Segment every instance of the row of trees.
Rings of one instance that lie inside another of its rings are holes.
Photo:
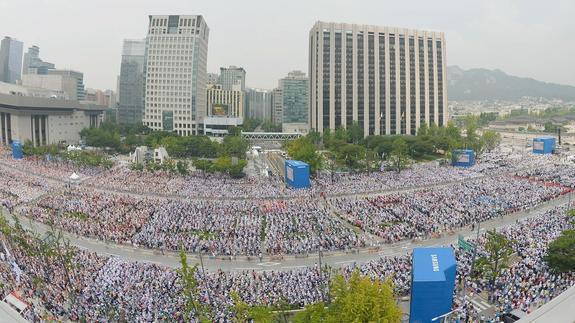
[[[212,140],[206,136],[180,136],[173,132],[161,131],[152,131],[148,128],[144,126],[126,125],[119,125],[111,123],[103,123],[99,128],[86,128],[81,131],[81,136],[85,139],[87,146],[111,148],[121,153],[131,152],[138,146],[144,145],[152,147],[157,147],[161,146],[165,147],[171,157],[178,158],[216,158],[220,156],[232,156],[241,158],[245,158],[245,154],[249,146],[248,142],[239,136],[226,136],[222,143]]]
[[[34,147],[33,143],[29,140],[24,143],[23,152],[25,156],[35,156],[43,158],[47,158],[47,157],[59,160],[70,161],[81,167],[84,166],[110,168],[114,163],[104,154],[92,151],[66,151],[66,146],[54,145],[50,145]]]
[[[218,172],[227,174],[233,178],[239,178],[244,176],[243,169],[247,164],[247,161],[244,159],[239,159],[236,157],[222,156],[214,161],[205,159],[194,159],[193,164],[196,169],[204,172],[205,173],[213,173]]]
[[[485,151],[490,151],[499,145],[502,137],[494,131],[485,130],[479,135],[478,128],[480,117],[469,117],[464,120],[464,126],[461,128],[451,121],[444,127],[439,127],[433,124],[429,126],[425,124],[420,127],[416,136],[389,135],[364,137],[362,128],[356,122],[346,129],[339,128],[332,132],[328,129],[322,134],[312,131],[305,137],[286,143],[285,147],[292,158],[305,161],[309,164],[313,172],[321,169],[326,163],[331,167],[344,167],[351,170],[372,170],[381,161],[388,162],[389,166],[399,171],[407,164],[408,160],[429,160],[439,158],[451,158],[451,150],[463,148],[473,149],[478,155]]]

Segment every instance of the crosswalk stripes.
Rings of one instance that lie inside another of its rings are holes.
[[[474,307],[480,311],[484,311],[491,307],[492,306],[482,300],[476,299],[472,299],[470,300]]]

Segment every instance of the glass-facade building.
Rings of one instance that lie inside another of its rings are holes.
[[[23,52],[23,43],[13,38],[9,37],[5,37],[0,44],[0,81],[14,84],[21,79],[22,66]]]
[[[282,123],[308,123],[309,87],[309,80],[305,73],[298,71],[294,71],[287,74],[289,75],[279,81],[279,86],[281,89],[283,106]]]
[[[48,74],[48,70],[55,69],[55,65],[53,63],[45,62],[41,59],[40,60],[39,54],[40,50],[38,46],[33,46],[28,49],[28,51],[24,54],[24,58],[22,70],[22,74],[39,74],[44,75]]]
[[[442,126],[446,124],[448,118],[447,113],[445,36],[442,32],[425,31],[401,28],[333,23],[317,22],[311,30],[309,37],[309,88],[310,98],[308,111],[310,127],[321,132],[325,129],[335,130],[340,127],[347,127],[356,121],[364,130],[364,135],[416,134],[417,129],[424,123]]]
[[[144,111],[145,66],[145,53],[146,45],[145,38],[141,40],[124,40],[118,89],[119,93],[118,116],[118,122],[129,124],[142,122]]]

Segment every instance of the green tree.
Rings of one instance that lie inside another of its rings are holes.
[[[213,162],[209,160],[201,159],[194,159],[192,163],[195,168],[204,172],[212,172],[213,170]]]
[[[356,120],[348,128],[349,137],[352,143],[357,145],[363,138],[364,136],[364,131],[362,127],[360,127]]]
[[[188,167],[188,162],[180,160],[176,164],[176,168],[179,174],[182,175],[188,175],[189,172]]]
[[[407,162],[408,147],[406,141],[401,137],[399,137],[393,141],[391,155],[394,166],[399,174],[402,169],[406,168]]]
[[[491,286],[493,286],[495,281],[500,274],[502,270],[508,268],[510,258],[513,253],[511,241],[507,239],[504,235],[497,233],[494,228],[492,231],[487,231],[487,241],[484,246],[487,256],[483,256],[478,259],[476,263],[476,269],[482,276],[490,281]]]
[[[231,126],[229,127],[228,128],[228,134],[231,136],[240,136],[242,131],[243,130],[239,127],[235,126]]]
[[[343,144],[335,151],[337,155],[337,160],[341,163],[352,169],[356,169],[360,167],[360,163],[365,157],[366,151],[365,147],[359,145],[351,144]]]
[[[197,264],[191,266],[188,264],[187,257],[184,250],[183,244],[180,244],[180,262],[181,268],[178,269],[180,283],[182,287],[182,295],[185,303],[184,306],[185,320],[187,321],[192,316],[198,318],[202,322],[211,322],[210,317],[211,317],[210,312],[211,310],[207,304],[202,304],[199,300],[199,284],[197,280],[198,266]]]
[[[292,141],[288,145],[288,153],[293,159],[303,161],[309,164],[310,168],[310,172],[314,173],[321,168],[322,164],[322,159],[321,155],[317,151],[316,146],[306,137],[301,137]]]
[[[308,306],[294,318],[294,322],[401,322],[402,311],[396,303],[393,291],[393,285],[389,279],[386,280],[372,279],[366,276],[362,277],[357,269],[355,270],[347,281],[342,275],[336,275],[332,280],[330,284],[331,303],[327,307],[322,303]]]
[[[313,129],[309,131],[306,137],[307,137],[309,141],[316,145],[318,145],[321,143],[322,137],[321,133]]]
[[[428,132],[429,128],[427,125],[427,123],[422,123],[424,124],[421,124],[419,129],[417,131],[417,136],[424,137],[424,136],[428,136]]]
[[[237,136],[226,136],[222,142],[223,154],[230,156],[241,158],[245,158],[247,151],[249,147],[249,142],[241,137]]]
[[[491,130],[484,130],[482,134],[481,139],[486,150],[490,151],[494,149],[500,144],[502,139],[500,134],[498,132]]]
[[[566,273],[575,271],[575,230],[566,230],[555,240],[549,244],[545,259],[549,266],[549,267],[558,272]]]
[[[234,313],[233,322],[240,323],[247,323],[251,322],[260,323],[270,323],[275,322],[276,316],[270,308],[265,306],[259,305],[251,306],[244,302],[239,296],[237,292],[232,292],[230,296],[231,296],[233,303],[232,312]]]

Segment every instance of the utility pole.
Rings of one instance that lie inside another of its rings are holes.
[[[470,271],[469,274],[470,278],[473,271],[473,269],[477,252],[478,245],[479,241],[480,223],[482,222],[478,221],[477,222],[477,231],[476,236],[475,247],[473,253]],[[466,294],[466,279],[464,276],[463,285],[463,298],[465,302]]]
[[[320,276],[320,280],[322,285],[321,292],[322,299],[326,298],[325,297],[324,286],[323,280],[322,257],[322,247],[320,246],[318,254],[319,260],[319,267],[320,273],[319,271]]]
[[[201,265],[203,278],[205,279],[206,275],[204,266],[203,261],[203,252],[200,250],[199,256]],[[211,305],[211,297],[209,288],[207,288],[206,291],[207,291],[208,301]]]

